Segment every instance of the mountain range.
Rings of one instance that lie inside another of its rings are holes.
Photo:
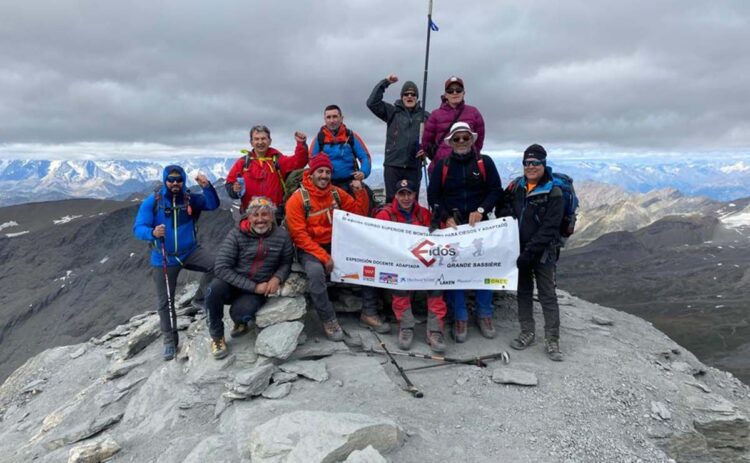
[[[95,160],[0,160],[0,207],[27,202],[74,198],[122,199],[133,193],[143,191],[160,178],[165,161]],[[576,182],[591,181],[620,186],[626,191],[644,193],[655,189],[672,188],[687,196],[705,196],[711,199],[725,201],[750,195],[750,165],[742,160],[717,158],[688,160],[668,158],[655,160],[623,157],[610,160],[583,160],[562,158],[549,161],[552,167],[573,177]],[[212,181],[225,177],[236,158],[213,158],[207,157],[178,160],[191,177],[202,171]],[[495,161],[504,183],[521,173],[518,159],[505,156],[494,156]],[[380,187],[383,183],[381,161],[377,156],[372,159],[374,167],[367,182],[373,187]]]

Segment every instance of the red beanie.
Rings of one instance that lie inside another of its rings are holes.
[[[322,167],[326,167],[332,171],[332,164],[328,156],[324,153],[320,153],[312,157],[312,158],[309,162],[310,173],[314,173],[318,169]]]

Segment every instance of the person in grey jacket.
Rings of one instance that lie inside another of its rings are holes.
[[[421,159],[416,157],[419,146],[420,124],[425,122],[430,115],[421,106],[418,100],[419,96],[417,85],[411,81],[405,82],[401,88],[400,99],[391,104],[383,101],[384,92],[388,86],[398,81],[398,77],[394,74],[390,74],[375,86],[367,101],[367,106],[375,116],[387,123],[384,163],[384,181],[386,189],[386,204],[390,204],[395,196],[394,185],[401,179],[407,179],[419,186],[422,178],[421,167]]]
[[[255,197],[249,203],[247,211],[236,228],[231,229],[219,248],[214,265],[215,280],[210,285],[205,298],[211,344],[211,354],[217,359],[225,357],[229,352],[224,338],[223,305],[231,303],[230,314],[234,327],[230,334],[234,338],[244,334],[254,327],[254,318],[256,313],[264,304],[268,296],[277,293],[281,285],[290,274],[293,257],[293,248],[291,239],[285,228],[276,226],[275,219],[276,207],[270,199],[263,197]]]

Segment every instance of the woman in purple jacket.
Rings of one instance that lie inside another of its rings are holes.
[[[485,135],[484,121],[480,112],[476,107],[468,105],[464,102],[465,93],[463,80],[459,77],[451,76],[445,83],[445,94],[441,96],[442,103],[440,107],[432,112],[425,124],[420,149],[416,156],[427,155],[431,162],[429,168],[430,173],[436,161],[450,156],[452,149],[444,140],[452,125],[457,122],[466,122],[477,135],[474,146],[477,152],[481,152]]]

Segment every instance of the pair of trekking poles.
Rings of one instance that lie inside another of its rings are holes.
[[[458,364],[479,366],[483,368],[488,366],[486,361],[498,360],[502,360],[505,365],[511,360],[507,351],[477,357],[467,358],[456,358],[389,350],[383,341],[374,330],[370,329],[371,333],[374,335],[378,342],[382,351],[371,349],[368,351],[377,354],[385,354],[396,368],[405,383],[404,390],[416,398],[420,398],[424,397],[424,393],[417,388],[411,381],[405,372],[410,371],[414,371],[432,368],[449,365],[458,365]],[[401,356],[439,361],[440,363],[405,369],[399,365],[394,356]]]

